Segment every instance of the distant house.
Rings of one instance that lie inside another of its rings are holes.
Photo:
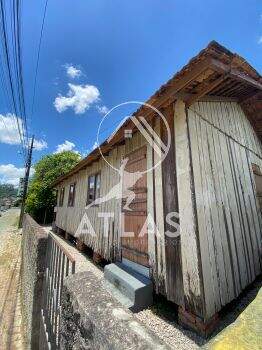
[[[6,210],[11,208],[14,202],[14,197],[5,197],[0,200],[0,204],[1,210]]]
[[[53,185],[58,191],[55,226],[75,236],[108,261],[123,261],[142,273],[149,274],[154,284],[155,291],[180,306],[181,318],[191,314],[197,316],[205,323],[212,319],[221,308],[237,297],[261,272],[261,245],[262,219],[261,215],[262,177],[262,77],[243,58],[212,41],[208,46],[195,57],[179,72],[157,91],[147,102],[162,112],[170,128],[171,138],[170,148],[166,157],[159,166],[143,175],[134,185],[132,189],[136,196],[130,205],[131,211],[125,210],[126,200],[115,199],[84,209],[97,198],[106,195],[113,186],[119,183],[119,174],[106,163],[97,148],[67,174],[58,178]],[[132,120],[128,120],[100,147],[107,161],[119,168],[122,159],[128,158],[127,168],[130,172],[147,170],[161,160],[159,155]],[[155,112],[144,106],[134,113],[135,117],[143,116],[152,129],[165,144],[168,136],[164,124]],[[95,233],[77,234],[85,213],[92,225]],[[152,235],[152,227],[142,237],[139,232],[149,214],[156,224]],[[180,230],[175,232],[171,220],[166,219],[169,213],[178,212]],[[110,212],[106,235],[104,231],[104,219],[101,212]],[[123,227],[135,233],[132,238],[122,236]]]

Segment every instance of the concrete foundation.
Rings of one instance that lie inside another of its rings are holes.
[[[217,327],[218,326],[219,318],[218,314],[216,313],[212,318],[208,320],[204,320],[201,318],[187,311],[182,307],[179,307],[178,316],[178,318],[179,324],[185,328],[195,332],[203,337],[207,338],[207,337],[211,335]]]

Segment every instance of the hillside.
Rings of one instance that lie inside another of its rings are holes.
[[[13,185],[5,184],[0,184],[0,199],[7,197],[10,198],[8,197],[13,197],[17,195],[17,189],[15,189]]]

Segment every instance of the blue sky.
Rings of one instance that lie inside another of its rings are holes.
[[[33,156],[35,162],[45,154],[71,148],[83,154],[92,149],[96,139],[97,128],[105,111],[123,102],[130,100],[144,101],[149,97],[178,70],[212,40],[216,40],[231,50],[243,56],[260,72],[262,67],[262,2],[251,0],[212,1],[140,0],[127,1],[119,0],[66,0],[49,1],[42,44],[35,104],[35,114],[31,116],[31,110],[33,87],[37,49],[44,6],[44,0],[29,0],[23,2],[23,63],[29,131],[36,136],[38,143]],[[0,98],[0,180],[16,184],[19,176],[23,175],[23,160],[18,147],[12,140],[14,130],[9,130],[9,136],[5,135],[5,130],[1,125],[1,118],[10,118],[8,107]],[[105,137],[113,127],[112,122],[105,127]],[[124,116],[115,114],[116,121]]]

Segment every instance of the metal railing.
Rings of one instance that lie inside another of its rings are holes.
[[[60,316],[61,294],[64,281],[64,278],[75,273],[75,260],[65,248],[58,241],[53,234],[49,233],[47,245],[46,268],[43,290],[42,311],[42,316],[44,329],[46,336],[47,345],[46,348],[52,349],[59,349],[60,339],[60,335],[59,331],[60,325]]]

